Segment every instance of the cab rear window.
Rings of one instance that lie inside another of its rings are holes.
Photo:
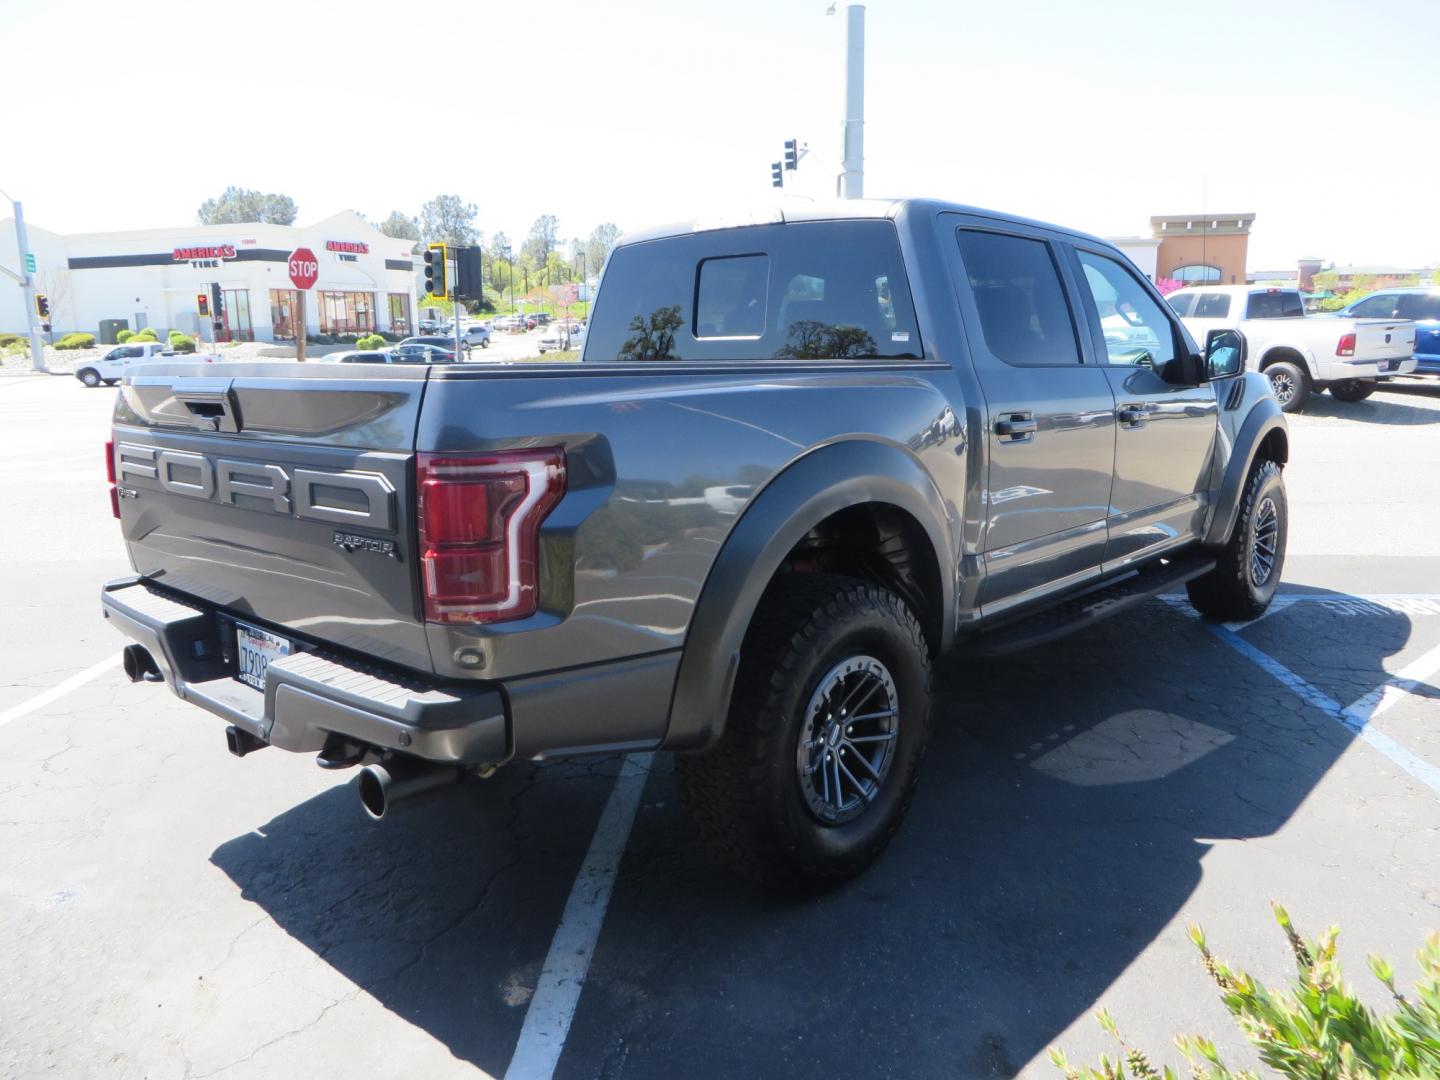
[[[1288,318],[1304,316],[1303,303],[1298,293],[1291,291],[1276,291],[1251,294],[1247,300],[1246,319]]]
[[[895,228],[890,221],[835,221],[758,226],[698,233],[623,246],[615,250],[607,263],[584,353],[585,361],[743,361],[920,359],[923,353]]]

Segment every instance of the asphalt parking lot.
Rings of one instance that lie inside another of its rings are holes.
[[[1166,1054],[1176,1031],[1208,1033],[1242,1065],[1250,1060],[1184,934],[1187,922],[1203,922],[1217,953],[1278,984],[1294,969],[1267,905],[1281,899],[1307,931],[1339,922],[1346,972],[1367,992],[1366,952],[1389,954],[1407,984],[1423,933],[1440,927],[1440,384],[1404,384],[1352,406],[1322,398],[1292,423],[1291,538],[1282,594],[1265,618],[1243,627],[1201,623],[1181,601],[1155,600],[1080,637],[984,664],[952,655],[937,668],[937,728],[915,805],[893,846],[868,874],[833,895],[800,901],[759,894],[707,858],[680,816],[667,757],[519,765],[375,824],[365,818],[350,782],[292,754],[227,755],[220,723],[152,685],[128,684],[115,663],[121,641],[98,615],[98,584],[129,570],[106,500],[101,448],[113,393],[45,377],[0,379],[0,471],[8,494],[0,572],[0,916],[9,933],[0,992],[0,1075],[23,1077],[505,1076],[640,1077],[1058,1076],[1044,1056],[1054,1042],[1083,1059],[1107,1047],[1090,1013],[1105,1005],[1132,1039]]]

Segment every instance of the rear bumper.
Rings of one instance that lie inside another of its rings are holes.
[[[675,650],[507,681],[459,684],[374,668],[320,648],[280,658],[268,665],[263,692],[237,681],[222,635],[234,633],[228,615],[198,600],[160,591],[135,576],[107,583],[102,590],[102,612],[117,630],[149,651],[168,686],[177,696],[222,718],[268,744],[296,752],[319,752],[332,734],[381,750],[395,751],[438,763],[469,765],[500,764],[514,758],[654,750],[663,744],[680,651]]]
[[[1340,361],[1332,370],[1329,381],[1337,381],[1356,378],[1383,378],[1408,375],[1416,371],[1417,359],[1416,357],[1393,358],[1383,361],[1363,359],[1357,360],[1352,359]]]
[[[155,590],[136,578],[107,583],[102,593],[103,615],[123,634],[149,650],[167,685],[177,696],[223,718],[266,743],[295,752],[318,752],[332,733],[383,750],[394,750],[435,762],[478,765],[504,762],[510,755],[509,725],[504,694],[496,685],[478,684],[474,688],[434,685],[364,669],[322,652],[298,652],[270,664],[263,693],[235,680],[220,639],[221,625],[218,612]]]

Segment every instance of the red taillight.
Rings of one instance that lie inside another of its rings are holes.
[[[540,524],[564,494],[566,480],[565,455],[560,447],[481,454],[420,453],[417,457],[418,524],[426,619],[437,622],[493,622],[522,618],[533,614],[538,608],[538,537]]]
[[[1356,347],[1356,334],[1352,333],[1347,333],[1340,337],[1337,345],[1335,354],[1338,356],[1354,356]]]
[[[113,440],[105,443],[106,462],[106,475],[109,486],[109,494],[112,513],[116,519],[120,519],[119,498],[116,483],[116,473],[114,451]]]

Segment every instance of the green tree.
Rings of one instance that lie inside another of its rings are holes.
[[[396,209],[379,225],[379,229],[384,235],[394,238],[405,239],[416,241],[420,240],[420,223],[415,217],[407,215]]]
[[[588,270],[592,275],[598,273],[619,235],[619,228],[614,223],[605,223],[595,227],[586,242],[585,251]]]
[[[522,247],[522,253],[532,267],[544,267],[552,252],[556,249],[558,234],[558,219],[553,215],[546,214],[536,219],[531,228],[528,236]]]
[[[421,239],[427,242],[442,242],[454,246],[473,246],[478,243],[479,235],[473,224],[478,211],[474,204],[465,203],[456,195],[438,195],[421,207],[420,226]]]
[[[264,223],[292,225],[297,215],[297,208],[293,199],[283,194],[262,192],[230,186],[220,196],[205,200],[196,211],[200,224]]]
[[[1314,274],[1313,280],[1312,291],[1317,292],[1335,292],[1339,282],[1339,276],[1333,269]]]

